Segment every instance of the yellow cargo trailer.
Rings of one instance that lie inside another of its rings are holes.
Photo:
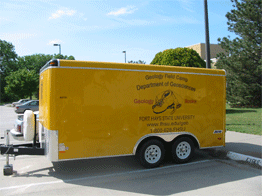
[[[40,132],[39,141],[46,154],[51,161],[57,161],[77,159],[128,155],[136,154],[142,165],[149,168],[158,166],[162,161],[167,150],[171,150],[175,161],[181,163],[189,161],[193,154],[195,148],[209,148],[225,146],[226,80],[225,70],[182,67],[112,63],[65,60],[51,60],[40,71],[39,119],[40,125]]]

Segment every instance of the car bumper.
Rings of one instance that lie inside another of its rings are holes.
[[[18,132],[14,129],[13,128],[10,132],[12,136],[15,140],[24,141],[24,138],[22,133]]]
[[[14,111],[17,113],[23,113],[25,111],[21,109],[15,109]]]

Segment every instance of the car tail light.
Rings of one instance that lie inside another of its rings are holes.
[[[17,110],[19,107],[16,107]]]
[[[17,125],[17,131],[21,133],[22,129],[21,131],[21,125]]]

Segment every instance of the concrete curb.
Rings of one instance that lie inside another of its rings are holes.
[[[212,149],[205,149],[209,154],[211,156],[217,158],[226,159],[224,158],[230,159],[236,161],[238,161],[250,164],[251,165],[255,166],[259,168],[262,168],[262,160],[261,158],[257,158],[252,156],[242,154],[230,151],[228,151],[224,149],[219,149],[216,148]]]
[[[243,161],[249,164],[251,164],[259,167],[262,168],[262,159],[260,158],[258,158],[250,156],[237,153],[229,151],[228,151],[226,156],[230,159],[232,160],[239,161]]]

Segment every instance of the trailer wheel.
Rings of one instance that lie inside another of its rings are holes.
[[[173,160],[177,163],[185,163],[189,161],[193,156],[194,154],[194,150],[195,150],[193,141],[189,138],[185,137],[181,137],[174,142],[172,146],[172,152]]]
[[[23,125],[23,132],[24,140],[27,141],[32,141],[34,137],[35,122],[35,118],[34,114],[32,110],[26,110],[24,114]]]
[[[159,166],[162,161],[163,161],[165,153],[165,149],[163,143],[158,140],[154,139],[153,139],[144,143],[140,148],[137,153],[137,156],[140,162],[140,164],[146,168],[153,168]]]

